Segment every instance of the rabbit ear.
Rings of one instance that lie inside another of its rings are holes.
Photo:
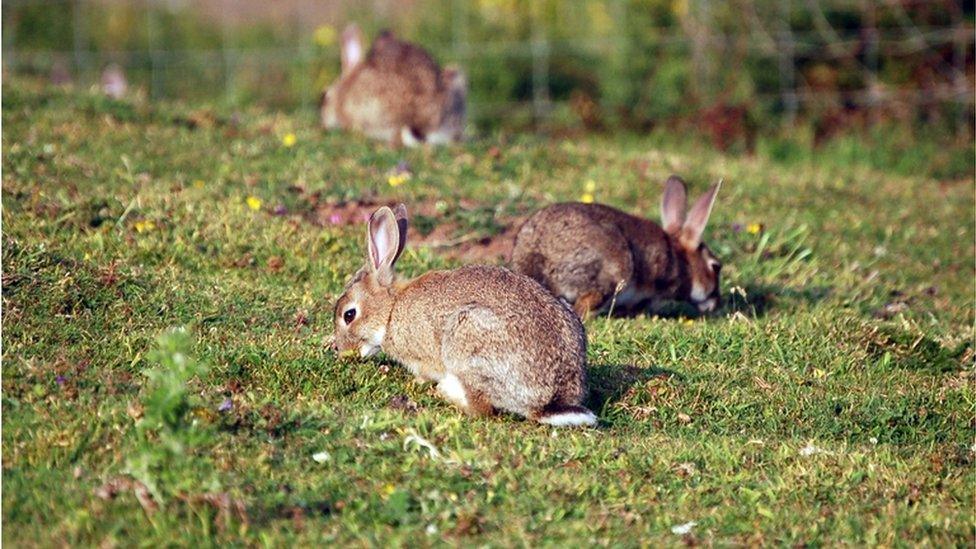
[[[722,179],[710,188],[711,189],[699,198],[689,212],[687,219],[682,229],[681,239],[683,244],[689,248],[696,249],[701,242],[701,238],[709,217],[718,191],[722,183]]]
[[[687,206],[687,201],[685,185],[682,179],[676,175],[672,175],[667,180],[661,204],[661,214],[663,227],[667,233],[675,234],[681,230],[685,223],[685,214]]]
[[[405,247],[408,228],[408,223],[407,212],[404,204],[401,203],[396,206],[393,211],[398,230],[399,238],[397,251],[393,261],[396,262],[402,253]]]
[[[378,283],[383,286],[389,286],[393,281],[393,267],[401,252],[405,243],[405,230],[401,237],[400,222],[395,213],[388,207],[384,206],[373,213],[369,219],[367,244],[368,252],[368,264]],[[402,220],[404,228],[406,224],[405,209],[401,205],[396,208],[404,216]]]
[[[355,23],[350,23],[344,30],[342,34],[341,49],[341,69],[343,73],[347,73],[362,61],[364,54],[363,36],[361,31]]]

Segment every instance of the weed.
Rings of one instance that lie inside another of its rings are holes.
[[[186,471],[194,469],[187,466],[187,460],[193,460],[197,450],[213,441],[213,432],[206,417],[209,411],[191,392],[190,382],[205,375],[209,369],[190,355],[191,339],[185,328],[169,330],[158,338],[157,347],[148,358],[158,365],[145,372],[148,383],[135,425],[133,447],[129,449],[125,471],[146,486],[157,501],[163,503],[180,490],[187,490]],[[213,478],[208,488],[213,489]],[[206,460],[197,460],[206,465]]]

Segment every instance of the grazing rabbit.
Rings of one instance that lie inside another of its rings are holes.
[[[512,255],[513,270],[537,280],[556,295],[571,303],[579,316],[607,310],[613,302],[616,311],[635,312],[664,299],[691,301],[702,313],[714,310],[720,302],[719,279],[721,264],[702,241],[702,236],[721,182],[715,185],[697,201],[686,216],[687,201],[684,181],[672,175],[666,182],[661,208],[663,226],[604,205],[576,203],[555,204],[536,212],[523,225],[517,234]]]
[[[423,48],[396,39],[390,31],[384,31],[377,37],[368,53],[364,49],[362,32],[354,23],[343,31],[341,47],[341,75],[322,95],[320,107],[321,125],[328,129],[342,128],[358,131],[372,138],[387,141],[394,145],[414,146],[422,143],[441,144],[459,141],[462,137],[465,123],[467,84],[463,73],[457,68],[442,69]]]
[[[385,206],[373,213],[368,222],[366,263],[351,279],[335,307],[335,332],[332,345],[337,352],[353,351],[366,358],[381,350],[407,367],[420,380],[436,382],[440,393],[470,415],[490,414],[496,409],[515,413],[540,422],[557,426],[595,425],[596,416],[580,404],[586,393],[585,364],[586,340],[582,324],[569,308],[533,280],[498,266],[468,266],[448,271],[433,271],[411,280],[396,280],[393,267],[405,247],[407,224],[405,208],[400,204],[394,211]]]

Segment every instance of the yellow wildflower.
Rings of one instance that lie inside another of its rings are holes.
[[[584,192],[580,198],[580,202],[589,204],[594,202],[594,194],[596,187],[596,183],[594,180],[590,179],[584,183]]]
[[[398,173],[392,174],[388,177],[388,184],[393,187],[396,187],[404,183],[410,179],[410,174],[406,172],[402,173]]]
[[[318,45],[323,47],[327,47],[335,44],[337,36],[335,28],[330,25],[325,24],[316,28],[313,33],[313,42]]]
[[[681,324],[688,326],[694,325],[694,319],[690,318],[684,318],[681,320]]]
[[[252,196],[248,196],[246,199],[246,203],[248,207],[252,210],[256,211],[261,209],[262,203],[262,199]]]
[[[762,231],[762,225],[758,223],[749,223],[746,227],[746,231],[750,234],[757,234]]]
[[[205,184],[204,180],[199,179],[197,179],[193,181],[193,187],[199,189],[200,189],[204,188]]]
[[[684,17],[688,14],[689,8],[689,4],[688,0],[675,0],[672,4],[672,13],[676,16],[680,18]]]
[[[287,147],[291,147],[295,145],[297,141],[297,138],[294,133],[286,133],[282,138],[282,142],[283,146]]]
[[[586,15],[590,26],[602,35],[610,33],[613,29],[614,25],[614,21],[607,9],[607,3],[601,3],[591,2],[586,4]]]
[[[155,227],[155,223],[151,220],[140,220],[135,222],[135,228],[138,233],[141,233],[153,230]]]

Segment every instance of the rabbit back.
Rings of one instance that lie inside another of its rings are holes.
[[[606,206],[595,204],[568,203],[552,205],[537,212],[525,222],[518,232],[512,254],[512,263],[515,270],[538,281],[554,294],[573,304],[576,312],[582,316],[586,311],[605,309],[618,291],[623,291],[624,300],[618,299],[618,305],[625,307],[627,298],[640,299],[646,292],[635,286],[635,265],[643,262],[643,254],[635,255],[635,239],[631,234],[644,230],[643,221]]]

